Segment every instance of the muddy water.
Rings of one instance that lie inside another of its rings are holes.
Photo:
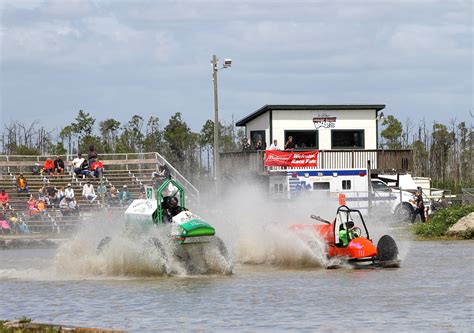
[[[218,275],[167,277],[73,276],[57,272],[54,266],[55,250],[0,250],[0,319],[13,318],[25,315],[41,322],[120,328],[133,331],[184,330],[266,331],[291,330],[304,331],[323,330],[416,331],[420,330],[473,331],[474,285],[474,241],[455,242],[411,242],[400,269],[388,270],[356,270],[350,269],[328,270],[318,267],[284,267],[276,265],[252,265],[236,264],[232,276]]]

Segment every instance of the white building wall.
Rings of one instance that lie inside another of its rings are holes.
[[[376,128],[376,113],[374,109],[368,110],[318,110],[314,111],[308,110],[273,110],[272,119],[273,117],[273,139],[277,139],[280,146],[284,146],[284,134],[285,130],[314,130],[313,117],[317,117],[324,114],[332,117],[336,117],[335,127],[332,129],[343,129],[364,130],[364,137],[365,149],[376,149],[376,137],[377,133]],[[331,128],[319,128],[319,149],[323,150],[327,150],[331,149]],[[249,124],[254,122],[259,124],[269,120],[268,111],[247,124],[249,130]],[[269,141],[269,134],[267,131],[267,144]]]
[[[265,141],[269,147],[270,143],[270,130],[269,113],[267,112],[250,121],[246,124],[246,135],[249,140],[250,140],[251,136],[250,135],[251,131],[256,131],[265,130]]]

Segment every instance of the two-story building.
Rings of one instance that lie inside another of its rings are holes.
[[[234,176],[240,174],[246,174],[254,172],[265,173],[273,169],[264,166],[264,152],[255,150],[256,144],[260,141],[269,147],[273,140],[277,140],[278,148],[282,150],[291,135],[295,144],[295,151],[318,150],[317,167],[321,169],[334,169],[365,168],[377,172],[410,172],[413,168],[413,160],[412,151],[408,149],[398,150],[379,149],[378,139],[379,135],[378,128],[383,115],[382,111],[386,106],[382,104],[352,104],[348,105],[266,105],[238,121],[236,125],[245,127],[245,136],[250,139],[251,146],[254,150],[244,151],[221,152],[220,167],[224,175]]]
[[[276,139],[282,149],[290,136],[292,136],[297,149],[337,150],[342,149],[378,149],[378,139],[377,120],[380,111],[386,107],[382,104],[374,104],[370,105],[266,105],[238,121],[236,125],[245,127],[246,134],[253,148],[259,140],[269,145]]]

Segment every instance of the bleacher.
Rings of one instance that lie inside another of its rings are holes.
[[[30,232],[37,233],[67,233],[72,231],[81,223],[99,212],[109,212],[123,213],[126,207],[120,207],[117,203],[112,204],[100,196],[92,202],[82,197],[82,189],[87,180],[90,180],[97,194],[101,180],[109,192],[112,185],[120,192],[125,184],[132,195],[132,199],[138,199],[143,191],[143,185],[151,185],[152,172],[156,171],[159,165],[166,164],[170,170],[173,177],[185,185],[188,190],[187,194],[190,200],[199,200],[199,192],[173,167],[162,157],[156,153],[147,153],[150,155],[141,154],[140,158],[133,158],[132,154],[110,155],[98,155],[104,165],[104,173],[102,179],[91,177],[76,176],[68,166],[65,175],[57,176],[41,176],[32,172],[34,164],[46,160],[47,156],[42,157],[32,156],[0,156],[0,189],[4,188],[9,196],[9,205],[7,212],[14,210],[22,221],[28,225]],[[31,193],[37,199],[41,187],[51,185],[57,188],[66,187],[69,182],[72,186],[79,209],[79,215],[63,215],[59,208],[57,203],[52,207],[48,207],[44,213],[30,217],[28,213],[28,200]],[[24,175],[28,183],[29,193],[17,193],[16,186],[16,180],[20,173]],[[63,156],[65,163],[69,164],[73,156]]]

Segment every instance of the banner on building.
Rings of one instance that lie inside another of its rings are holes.
[[[317,161],[318,151],[306,151],[302,152],[284,151],[270,150],[266,150],[265,153],[264,166],[273,166],[292,167],[296,168],[305,167],[317,167]]]

